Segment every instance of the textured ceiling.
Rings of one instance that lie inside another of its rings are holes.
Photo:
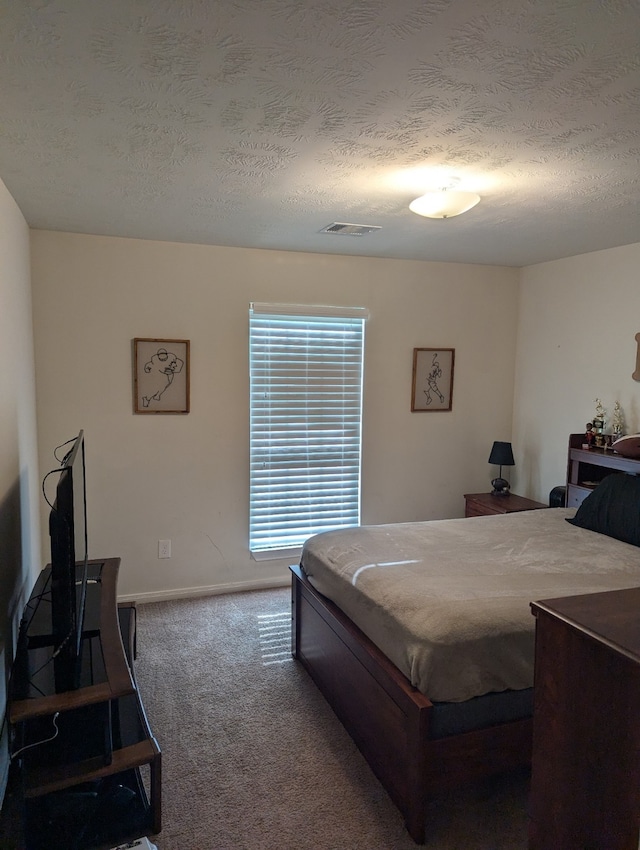
[[[640,241],[640,2],[636,0],[219,0],[0,0],[0,175],[32,227],[148,239],[384,257],[522,265]],[[439,188],[450,176],[459,178],[459,188],[480,193],[482,202],[463,216],[442,221],[422,218],[408,211],[409,201],[429,188]],[[321,234],[334,221],[380,226],[363,237]]]

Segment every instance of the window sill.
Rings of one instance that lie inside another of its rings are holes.
[[[278,560],[283,559],[293,560],[297,563],[300,559],[302,547],[291,547],[291,548],[267,550],[263,550],[250,553],[252,558],[256,561]]]

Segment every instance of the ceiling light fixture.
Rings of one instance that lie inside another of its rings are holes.
[[[458,180],[452,180],[448,186],[443,187],[439,190],[429,192],[411,202],[409,209],[416,214],[426,217],[444,219],[459,215],[471,209],[481,200],[479,195],[471,192],[459,191],[454,188],[457,184]]]

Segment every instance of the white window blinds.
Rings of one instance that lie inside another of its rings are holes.
[[[346,308],[253,304],[250,313],[250,546],[252,553],[265,553],[299,547],[311,534],[360,524],[361,430],[364,328],[367,311],[361,308]]]

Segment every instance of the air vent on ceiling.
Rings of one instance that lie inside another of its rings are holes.
[[[347,223],[334,222],[321,230],[320,233],[324,233],[349,236],[354,236],[358,237],[363,236],[381,229],[380,226],[363,225]]]

